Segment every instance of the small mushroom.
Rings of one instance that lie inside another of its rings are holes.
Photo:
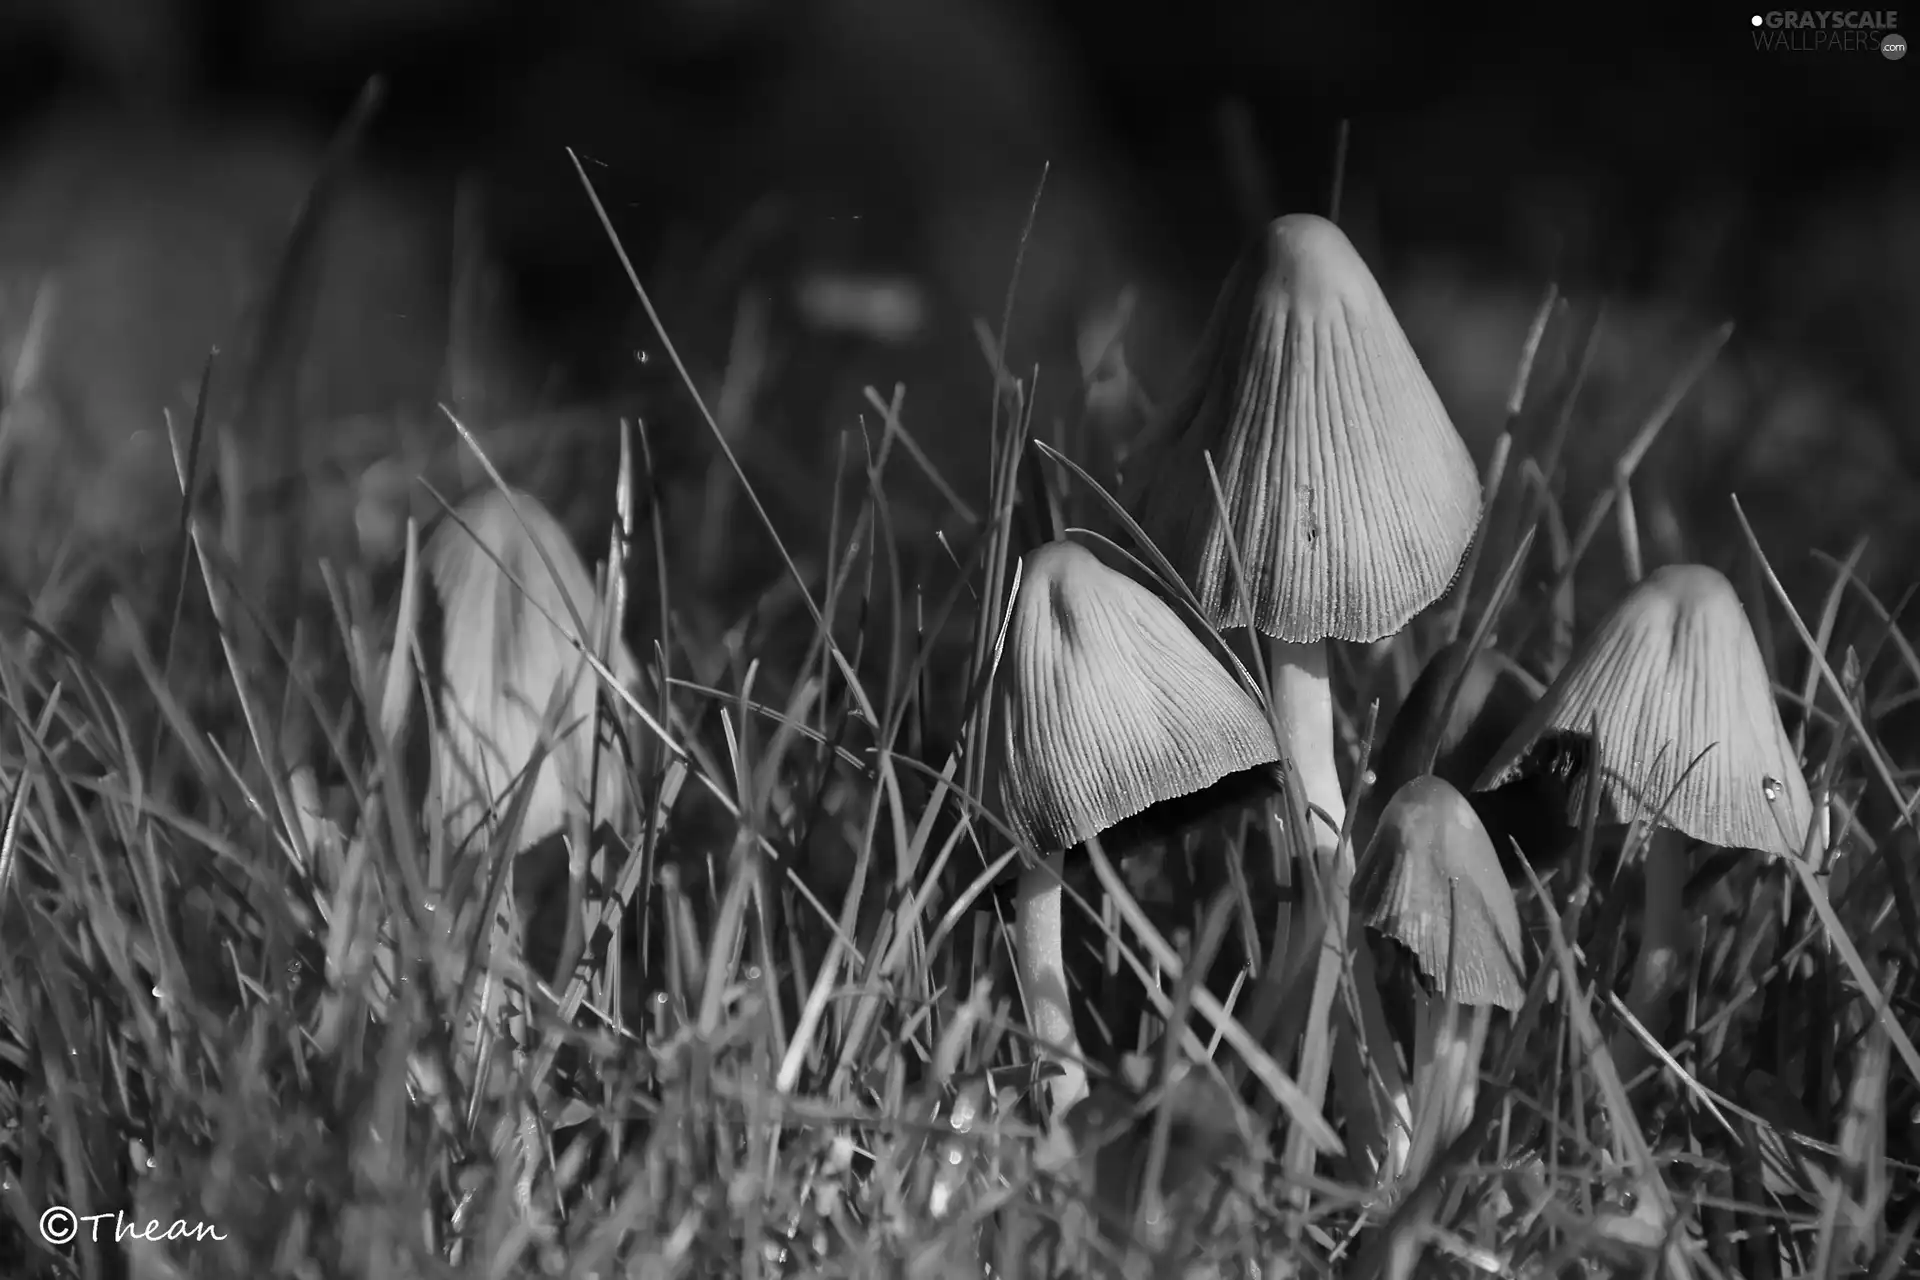
[[[1062,935],[1061,880],[1067,850],[1111,830],[1154,806],[1202,791],[1230,776],[1274,764],[1279,752],[1265,711],[1164,601],[1075,542],[1055,541],[1027,554],[1013,607],[996,692],[1002,739],[1000,791],[1004,816],[1016,836],[1044,859],[1022,871],[1016,899],[1018,972],[1035,1037],[1062,1061],[1066,1072],[1052,1090],[1056,1116],[1086,1093],[1067,983]]]
[[[1651,573],[1618,602],[1484,769],[1474,789],[1487,792],[1528,776],[1550,774],[1563,780],[1567,824],[1577,825],[1590,786],[1597,786],[1599,821],[1607,826],[1648,823],[1642,937],[1627,1005],[1656,1036],[1661,1031],[1657,1015],[1680,972],[1686,941],[1682,907],[1687,841],[1798,857],[1814,817],[1803,773],[1780,720],[1768,672],[1738,595],[1723,574],[1702,565],[1672,565]],[[1588,767],[1597,746],[1599,770]]]
[[[560,523],[531,496],[488,488],[478,492],[437,525],[423,547],[423,562],[441,605],[440,693],[432,761],[432,790],[450,841],[457,847],[479,832],[491,835],[533,759],[544,726],[553,734],[512,848],[515,853],[565,829],[570,816],[588,814],[589,790],[593,799],[589,828],[616,813],[624,795],[624,771],[614,744],[598,742],[598,773],[591,768],[596,746],[596,699],[599,683],[575,641],[597,653],[604,610],[588,571]],[[636,680],[639,667],[618,637],[606,664],[623,684]],[[581,638],[576,616],[589,628]]]
[[[1477,1090],[1479,1061],[1492,1009],[1517,1010],[1525,998],[1521,928],[1517,907],[1487,833],[1463,795],[1440,778],[1425,774],[1400,787],[1384,810],[1354,885],[1354,907],[1367,925],[1406,955],[1415,974],[1411,1101],[1393,1100],[1412,1120],[1410,1135],[1389,1145],[1388,1174],[1416,1183],[1440,1151],[1470,1124]]]

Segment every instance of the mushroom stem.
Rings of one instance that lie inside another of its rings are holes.
[[[1682,971],[1685,959],[1686,933],[1683,902],[1687,871],[1687,837],[1664,827],[1654,829],[1646,845],[1643,873],[1644,893],[1640,947],[1625,1004],[1652,1036],[1661,1037],[1665,1029],[1662,1011]]]
[[[1298,912],[1290,973],[1299,974],[1315,963],[1307,1025],[1326,1031],[1310,1038],[1300,1063],[1299,1080],[1310,1099],[1323,1101],[1330,1069],[1356,1154],[1368,1175],[1392,1158],[1393,1115],[1405,1105],[1396,1064],[1391,1061],[1391,1040],[1364,940],[1351,929],[1349,906],[1355,862],[1350,845],[1342,845],[1339,834],[1346,821],[1346,800],[1335,762],[1333,708],[1325,644],[1270,641],[1270,680],[1283,756],[1299,774],[1307,801],[1325,814],[1327,821],[1308,814],[1326,912],[1318,899],[1304,899]],[[1351,956],[1354,992],[1366,1030],[1365,1040],[1373,1058],[1370,1071],[1348,1005],[1337,997],[1347,956]],[[1376,1071],[1387,1088],[1388,1115],[1379,1115],[1370,1085]]]
[[[1064,1069],[1050,1084],[1050,1112],[1056,1119],[1087,1092],[1087,1078],[1075,1028],[1064,960],[1062,895],[1065,852],[1054,852],[1040,864],[1026,869],[1020,877],[1016,899],[1016,962],[1022,997],[1027,1006],[1029,1024],[1040,1047]]]
[[[1331,867],[1336,873],[1331,883],[1337,902],[1344,902],[1353,871],[1351,851],[1333,863],[1346,813],[1346,800],[1335,762],[1333,708],[1324,642],[1296,643],[1275,640],[1270,645],[1270,675],[1281,749],[1299,774],[1308,802],[1326,813],[1333,826],[1309,816],[1315,844],[1325,869]]]
[[[1436,1157],[1466,1129],[1471,1122],[1477,1097],[1479,1063],[1490,1021],[1490,1009],[1465,1006],[1442,997],[1420,993],[1415,995],[1416,1021],[1413,1060],[1413,1136],[1400,1177],[1410,1186],[1426,1175]]]

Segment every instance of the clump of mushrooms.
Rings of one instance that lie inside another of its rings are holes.
[[[1651,573],[1619,601],[1485,768],[1474,789],[1492,790],[1529,775],[1552,774],[1564,779],[1568,825],[1575,825],[1594,786],[1601,825],[1645,824],[1653,830],[1645,844],[1643,930],[1626,1006],[1657,1037],[1664,1022],[1659,1015],[1683,967],[1687,939],[1682,901],[1687,874],[1687,841],[1799,857],[1812,825],[1813,809],[1802,770],[1782,724],[1764,660],[1736,591],[1721,573],[1704,565],[1671,565]],[[1596,747],[1600,767],[1589,767]]]
[[[1310,820],[1327,908],[1324,924],[1309,900],[1294,963],[1319,965],[1308,1019],[1323,1026],[1333,1014],[1340,955],[1347,942],[1352,850],[1340,840],[1347,804],[1337,765],[1326,640],[1371,642],[1394,634],[1449,589],[1473,536],[1482,508],[1476,467],[1375,279],[1345,235],[1327,219],[1297,213],[1275,220],[1229,275],[1203,341],[1190,390],[1129,466],[1128,491],[1140,525],[1192,587],[1207,619],[1219,628],[1251,627],[1271,639],[1269,673],[1282,752],[1325,822]],[[1324,1088],[1325,1066],[1303,1062],[1303,1084],[1317,1100]],[[1362,1016],[1372,1023],[1370,983],[1361,972]],[[1218,502],[1208,474],[1209,458],[1219,479]]]
[[[1016,969],[1036,1040],[1065,1068],[1051,1088],[1051,1111],[1058,1116],[1086,1094],[1086,1075],[1075,1029],[1064,958],[1061,879],[1067,851],[1162,803],[1198,793],[1235,774],[1273,764],[1279,753],[1267,714],[1166,602],[1077,543],[1057,540],[1025,556],[995,689],[1002,750],[1000,793],[1005,820],[1024,845],[1044,856],[1022,871],[1016,898]]]
[[[1477,1092],[1479,1063],[1492,1009],[1517,1010],[1525,998],[1521,928],[1517,906],[1489,837],[1465,798],[1447,782],[1426,774],[1402,786],[1385,807],[1354,884],[1354,907],[1368,927],[1396,946],[1413,968],[1414,1042],[1411,1057],[1411,1133],[1390,1144],[1386,1175],[1416,1183],[1437,1155],[1470,1124]]]

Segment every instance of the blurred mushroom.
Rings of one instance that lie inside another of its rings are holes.
[[[1656,570],[1622,598],[1481,773],[1474,790],[1490,791],[1529,776],[1549,775],[1563,782],[1567,825],[1577,825],[1589,786],[1598,785],[1599,823],[1615,826],[1641,822],[1653,828],[1647,842],[1642,935],[1627,1006],[1656,1036],[1662,1030],[1658,1015],[1681,969],[1686,942],[1682,905],[1688,839],[1727,848],[1798,857],[1812,824],[1813,810],[1804,776],[1780,719],[1763,657],[1736,592],[1723,575],[1703,565],[1672,565]],[[1599,776],[1588,765],[1598,747]]]
[[[615,745],[596,735],[598,679],[579,649],[602,652],[605,609],[586,567],[559,522],[531,496],[489,488],[479,491],[437,525],[424,546],[423,561],[442,608],[438,712],[432,756],[433,792],[449,840],[456,848],[478,832],[492,838],[546,731],[552,736],[510,851],[518,853],[549,836],[565,832],[572,817],[584,817],[589,829],[618,813],[624,798],[624,771]],[[639,666],[616,635],[605,664],[624,685],[637,679]]]
[[[1461,792],[1440,778],[1425,774],[1400,787],[1385,809],[1354,884],[1354,906],[1369,927],[1397,946],[1415,969],[1411,1104],[1412,1127],[1408,1145],[1390,1144],[1389,1174],[1417,1182],[1440,1151],[1462,1133],[1471,1121],[1477,1090],[1479,1061],[1493,1008],[1516,1011],[1525,998],[1521,929],[1517,907],[1488,835]]]
[[[1023,870],[1017,892],[1017,960],[1021,988],[1035,1035],[1066,1067],[1050,1100],[1056,1116],[1085,1094],[1086,1083],[1067,984],[1062,933],[1061,879],[1068,850],[1109,832],[1157,805],[1204,791],[1226,778],[1275,763],[1279,752],[1265,711],[1165,602],[1076,543],[1058,540],[1028,554],[1010,619],[996,695],[1002,734],[1000,793],[1006,821],[1024,845],[1044,856]]]

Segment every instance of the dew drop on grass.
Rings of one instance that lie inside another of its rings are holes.
[[[1768,802],[1774,802],[1778,800],[1783,790],[1782,782],[1770,775],[1763,775],[1762,786],[1763,793]]]

